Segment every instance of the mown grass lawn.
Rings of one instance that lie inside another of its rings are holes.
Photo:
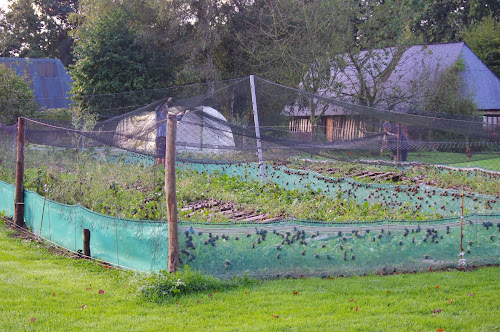
[[[167,304],[160,305],[145,301],[138,292],[138,275],[104,268],[90,261],[69,259],[51,254],[38,244],[14,237],[0,220],[0,331],[17,331],[32,330],[53,331],[57,330],[126,331],[355,331],[478,331],[500,331],[500,267],[488,267],[466,272],[452,271],[412,274],[325,279],[313,278],[263,281],[259,284],[223,291],[201,293],[182,296]]]

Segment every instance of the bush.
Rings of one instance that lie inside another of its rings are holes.
[[[0,123],[11,125],[16,123],[19,116],[31,116],[36,109],[37,105],[34,100],[34,93],[27,82],[21,77],[17,76],[14,70],[4,64],[0,64]]]
[[[72,110],[67,108],[56,108],[52,109],[49,109],[34,113],[31,118],[41,120],[48,120],[52,122],[67,124],[70,124],[72,120]]]
[[[207,291],[211,292],[232,289],[239,287],[254,285],[260,282],[255,279],[251,279],[247,277],[238,277],[228,280],[222,280],[211,276],[203,275],[201,272],[193,270],[186,265],[184,268],[174,273],[170,273],[166,270],[162,270],[156,274],[151,274],[141,281],[140,292],[145,299],[152,302],[161,303],[166,303],[170,302],[176,297],[194,293],[198,293]]]

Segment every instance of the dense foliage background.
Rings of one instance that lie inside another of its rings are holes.
[[[6,13],[0,10],[0,56],[15,57],[58,57],[69,67],[75,83],[73,93],[80,107],[85,110],[98,113],[104,118],[126,112],[152,98],[155,89],[198,82],[205,82],[256,74],[290,86],[297,86],[303,81],[302,88],[312,92],[337,89],[329,69],[333,60],[341,68],[343,55],[354,62],[360,78],[359,88],[351,98],[365,105],[375,105],[384,97],[379,88],[391,70],[391,63],[379,56],[359,57],[360,51],[392,47],[397,50],[393,61],[408,47],[415,44],[465,41],[493,72],[499,75],[500,32],[500,2],[491,0],[410,1],[332,0],[298,1],[290,0],[173,0],[169,1],[149,0],[12,0]],[[375,61],[387,68],[368,78],[361,74]],[[429,96],[428,107],[437,98],[434,85],[427,88],[434,93]],[[466,113],[470,111],[470,107],[464,107]],[[312,120],[317,116],[313,109]]]

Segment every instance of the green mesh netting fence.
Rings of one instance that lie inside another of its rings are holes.
[[[403,271],[414,271],[453,266],[457,266],[460,241],[461,221],[459,217],[414,222],[376,221],[367,222],[337,223],[287,219],[265,224],[256,223],[220,224],[180,222],[180,244],[182,264],[216,276],[231,276],[247,274],[256,276],[297,275],[332,275]],[[119,266],[146,271],[155,271],[167,268],[167,227],[165,222],[129,220],[107,216],[90,211],[78,205],[66,205],[47,200],[33,192],[25,191],[26,224],[34,233],[73,251],[83,250],[82,230],[87,227],[91,232],[90,248],[92,256]],[[469,265],[500,264],[500,214],[486,215],[474,214],[466,217],[463,226],[465,259]],[[13,211],[13,186],[2,182],[0,186],[0,209],[11,215]]]
[[[481,116],[455,116],[425,111],[396,112],[329,98],[282,86],[259,78],[255,80],[256,100],[252,100],[249,80],[245,78],[162,90],[152,96],[149,105],[98,123],[79,122],[74,125],[26,119],[25,176],[25,198],[26,224],[34,233],[73,251],[83,250],[82,228],[91,229],[91,256],[119,266],[146,271],[167,268],[167,230],[161,166],[157,166],[164,121],[159,114],[165,105],[179,114],[176,144],[179,175],[193,176],[194,181],[207,181],[206,186],[217,177],[230,179],[230,191],[251,190],[254,198],[267,189],[277,204],[294,204],[293,200],[282,203],[276,189],[256,185],[248,188],[243,184],[263,180],[270,185],[309,197],[332,209],[326,202],[336,202],[335,207],[365,210],[358,220],[333,213],[323,219],[310,217],[313,213],[273,213],[252,205],[254,215],[239,217],[237,208],[225,219],[224,203],[215,211],[200,208],[197,218],[189,216],[190,208],[218,199],[205,195],[207,188],[197,188],[181,207],[186,218],[180,225],[182,263],[216,276],[253,275],[329,275],[421,270],[458,265],[462,207],[465,217],[463,225],[463,248],[468,265],[500,264],[500,143],[500,127],[485,125]],[[16,126],[1,126],[0,131],[0,181],[0,210],[11,216],[14,212],[14,183]],[[377,206],[385,217],[372,217],[370,206]],[[210,223],[206,220],[217,219],[233,222]],[[401,210],[415,217],[401,218]],[[309,210],[324,208],[311,204]],[[44,199],[44,188],[48,188],[48,198]],[[171,105],[165,102],[175,96]],[[258,107],[258,117],[252,107]]]

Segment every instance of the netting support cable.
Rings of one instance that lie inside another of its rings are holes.
[[[265,174],[262,149],[260,134],[257,105],[255,87],[254,75],[250,75],[250,83],[252,100],[252,104],[254,119],[255,126],[256,138],[258,153],[260,171],[262,182],[266,183],[265,182]]]

